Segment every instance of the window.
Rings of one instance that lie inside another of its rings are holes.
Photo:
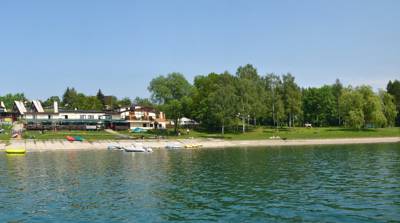
[[[84,115],[80,115],[80,119],[86,119],[86,116]]]
[[[51,119],[51,115],[48,115],[48,119]]]
[[[88,119],[94,119],[94,115],[88,115]]]
[[[64,118],[67,119],[68,119],[68,115],[65,115]]]
[[[147,127],[147,124],[143,124],[143,127]]]
[[[153,127],[153,124],[150,124],[150,127]]]

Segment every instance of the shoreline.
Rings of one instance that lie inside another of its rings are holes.
[[[347,138],[325,139],[311,139],[275,140],[270,139],[262,140],[233,140],[211,139],[195,139],[173,140],[102,140],[91,142],[69,142],[65,140],[11,140],[9,145],[0,142],[0,151],[4,150],[7,147],[24,147],[28,152],[35,151],[46,151],[69,150],[103,150],[107,149],[108,145],[115,144],[119,144],[125,146],[127,146],[133,143],[142,143],[155,149],[163,149],[167,144],[176,143],[184,145],[187,144],[201,144],[203,148],[220,148],[243,147],[268,147],[291,146],[323,145],[334,145],[357,144],[391,143],[400,143],[400,137],[368,137],[366,138]]]

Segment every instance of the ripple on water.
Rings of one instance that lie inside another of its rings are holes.
[[[216,149],[169,151],[160,150],[150,154],[134,154],[111,151],[66,151],[30,153],[23,157],[10,157],[0,154],[0,222],[17,221],[42,222],[46,221],[69,222],[130,222],[134,221],[145,222],[186,221],[190,220],[231,222],[266,221],[291,222],[305,221],[310,222],[377,222],[400,221],[400,144],[384,144],[378,145],[328,146],[244,149]]]

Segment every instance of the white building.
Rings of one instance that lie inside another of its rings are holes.
[[[133,130],[137,128],[148,130],[153,129],[166,129],[169,122],[166,118],[164,113],[156,110],[154,108],[137,106],[133,106],[130,110],[129,112],[125,111],[121,113],[121,116],[124,116],[126,120],[130,123],[130,128]]]

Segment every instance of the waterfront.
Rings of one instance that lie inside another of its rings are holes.
[[[70,222],[146,222],[185,221],[183,220],[238,222],[248,221],[325,222],[380,222],[400,220],[400,143],[392,144],[307,146],[303,147],[241,148],[189,150],[178,150],[174,151],[158,150],[151,154],[133,154],[116,151],[56,151],[32,152],[24,156],[7,156],[3,153],[0,154],[0,222],[15,221],[43,222],[47,221]]]

